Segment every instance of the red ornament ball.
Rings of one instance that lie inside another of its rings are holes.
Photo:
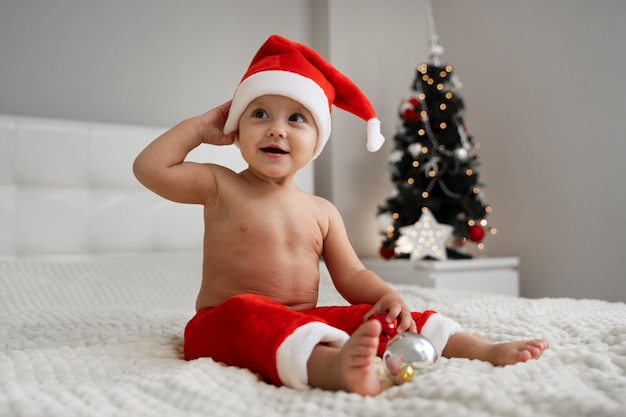
[[[421,114],[419,110],[420,103],[417,98],[413,97],[406,101],[402,108],[402,115],[407,122],[413,122],[422,120]]]
[[[415,110],[410,108],[409,108],[404,111],[404,119],[408,122],[412,122],[421,120],[422,118],[421,114]]]
[[[381,324],[381,333],[379,337],[379,344],[377,354],[377,356],[382,357],[385,352],[387,343],[397,334],[397,320],[395,319],[390,323],[386,321],[387,313],[379,313],[373,315],[368,318],[368,320],[378,320]]]
[[[468,231],[469,239],[474,242],[481,242],[485,235],[485,231],[484,230],[481,226],[475,225],[470,225],[472,226],[468,226]]]
[[[382,247],[379,249],[379,253],[382,258],[386,259],[390,259],[394,257],[395,255],[395,253],[394,248],[390,247]]]

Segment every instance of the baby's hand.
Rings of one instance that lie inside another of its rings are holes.
[[[202,127],[204,133],[203,138],[203,143],[214,145],[229,145],[234,143],[236,132],[231,133],[228,135],[224,135],[223,131],[232,101],[229,101],[219,106],[212,109],[200,116]]]
[[[402,333],[408,331],[413,332],[417,332],[416,324],[412,317],[410,308],[408,307],[397,293],[393,292],[392,293],[388,293],[379,299],[377,303],[373,305],[372,309],[366,313],[364,319],[368,319],[372,315],[380,313],[386,313],[386,319],[389,324],[395,319],[398,319],[397,333]]]

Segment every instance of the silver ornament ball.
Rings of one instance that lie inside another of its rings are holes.
[[[431,367],[437,359],[437,353],[435,348],[431,342],[425,337],[416,333],[407,332],[396,335],[388,342],[382,358],[383,366],[390,378],[397,384],[411,381],[415,375]]]
[[[389,212],[382,212],[384,213],[380,213],[377,217],[378,229],[380,233],[387,233],[389,229],[389,227],[393,225],[394,220],[391,213]]]
[[[462,148],[458,148],[454,150],[455,155],[457,159],[463,162],[465,162],[468,160],[469,160],[470,155],[468,151],[466,149]]]

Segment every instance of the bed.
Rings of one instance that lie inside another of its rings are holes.
[[[201,212],[198,207],[172,204],[152,195],[134,181],[129,165],[140,149],[163,130],[158,128],[0,115],[0,416],[334,416],[626,416],[626,304],[561,298],[530,299],[497,294],[393,285],[415,310],[435,309],[459,321],[466,330],[491,341],[544,336],[552,346],[541,359],[502,368],[477,361],[440,358],[433,367],[410,383],[391,387],[375,398],[315,389],[303,392],[265,384],[250,372],[204,359],[184,361],[182,350],[182,330],[192,314],[201,271]],[[322,264],[320,304],[343,304]],[[234,151],[206,148],[189,157],[225,160],[235,167],[240,163]],[[299,180],[304,189],[312,189],[312,172],[309,168]]]

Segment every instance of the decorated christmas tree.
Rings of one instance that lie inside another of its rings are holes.
[[[418,66],[409,97],[403,100],[399,108],[400,125],[394,137],[394,148],[389,157],[389,169],[393,186],[391,194],[378,211],[378,222],[380,231],[384,236],[380,250],[381,257],[419,259],[428,257],[438,259],[471,257],[460,250],[468,240],[477,244],[480,250],[484,247],[482,242],[487,230],[495,234],[495,229],[489,229],[486,218],[491,209],[486,203],[478,174],[478,145],[471,136],[466,125],[464,103],[458,92],[460,85],[453,72],[452,65],[441,64],[440,57],[444,49],[439,47],[432,20],[430,13],[431,61]]]

